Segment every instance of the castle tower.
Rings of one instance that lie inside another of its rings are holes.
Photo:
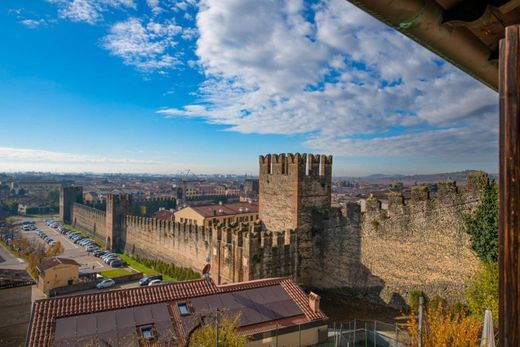
[[[107,197],[106,216],[106,248],[113,251],[121,250],[122,246],[121,238],[125,228],[125,216],[131,214],[132,206],[132,197],[130,194],[118,195],[109,194]]]
[[[330,210],[331,200],[332,166],[332,156],[307,154],[296,154],[269,154],[259,158],[260,169],[259,176],[259,216],[265,229],[273,231],[293,230],[312,223],[312,212]]]
[[[83,203],[83,192],[82,187],[61,187],[60,191],[59,206],[60,219],[63,223],[72,224],[72,207],[75,202],[79,203]]]

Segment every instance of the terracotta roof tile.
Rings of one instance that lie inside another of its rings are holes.
[[[64,264],[69,264],[74,265],[81,266],[80,264],[75,261],[76,260],[66,258],[58,257],[53,257],[45,259],[41,264],[39,264],[37,268],[42,271],[53,267],[57,265]]]
[[[308,297],[302,289],[289,278],[273,278],[220,286],[215,285],[212,280],[198,280],[178,282],[165,285],[114,290],[91,294],[39,300],[34,303],[33,310],[27,341],[27,346],[50,346],[54,344],[55,323],[58,318],[125,308],[163,302],[170,302],[203,296],[277,285],[281,286],[303,311],[308,321],[328,319],[322,312],[313,313],[308,305]],[[183,336],[185,332],[181,330],[176,332],[178,336]]]

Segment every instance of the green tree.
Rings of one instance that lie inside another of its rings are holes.
[[[480,188],[481,192],[480,197],[480,201],[473,213],[464,216],[464,224],[466,232],[471,236],[471,244],[473,249],[484,262],[496,262],[498,259],[498,187],[494,181],[489,184],[482,184]]]
[[[472,314],[477,316],[482,320],[486,309],[490,309],[492,312],[493,318],[496,322],[498,318],[498,264],[493,262],[489,263],[484,263],[476,274],[474,279],[467,291],[468,306]]]
[[[248,338],[238,333],[237,329],[239,318],[238,316],[232,320],[225,317],[219,321],[219,327],[218,331],[219,341],[219,346],[226,347],[245,347],[247,342]],[[192,333],[189,343],[189,347],[210,347],[215,346],[216,338],[216,329],[212,319],[208,319],[208,324],[204,324]]]

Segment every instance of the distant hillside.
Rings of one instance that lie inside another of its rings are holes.
[[[368,183],[381,184],[390,184],[396,182],[401,182],[406,185],[420,184],[425,183],[433,183],[450,179],[462,184],[466,182],[467,176],[468,174],[478,170],[466,170],[464,171],[441,173],[414,175],[403,175],[397,174],[393,175],[379,174],[374,174],[363,177],[346,177],[343,179],[354,180]],[[497,179],[498,174],[489,174],[492,179]]]

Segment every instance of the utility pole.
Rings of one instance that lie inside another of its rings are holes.
[[[218,317],[219,319],[218,314],[219,312],[217,308],[216,313],[216,317],[215,321],[216,327],[216,347],[219,347],[219,334]]]
[[[418,321],[419,319],[418,326],[418,347],[422,347],[422,336],[423,316],[423,312],[424,298],[425,297],[421,296],[419,298],[419,316]]]

